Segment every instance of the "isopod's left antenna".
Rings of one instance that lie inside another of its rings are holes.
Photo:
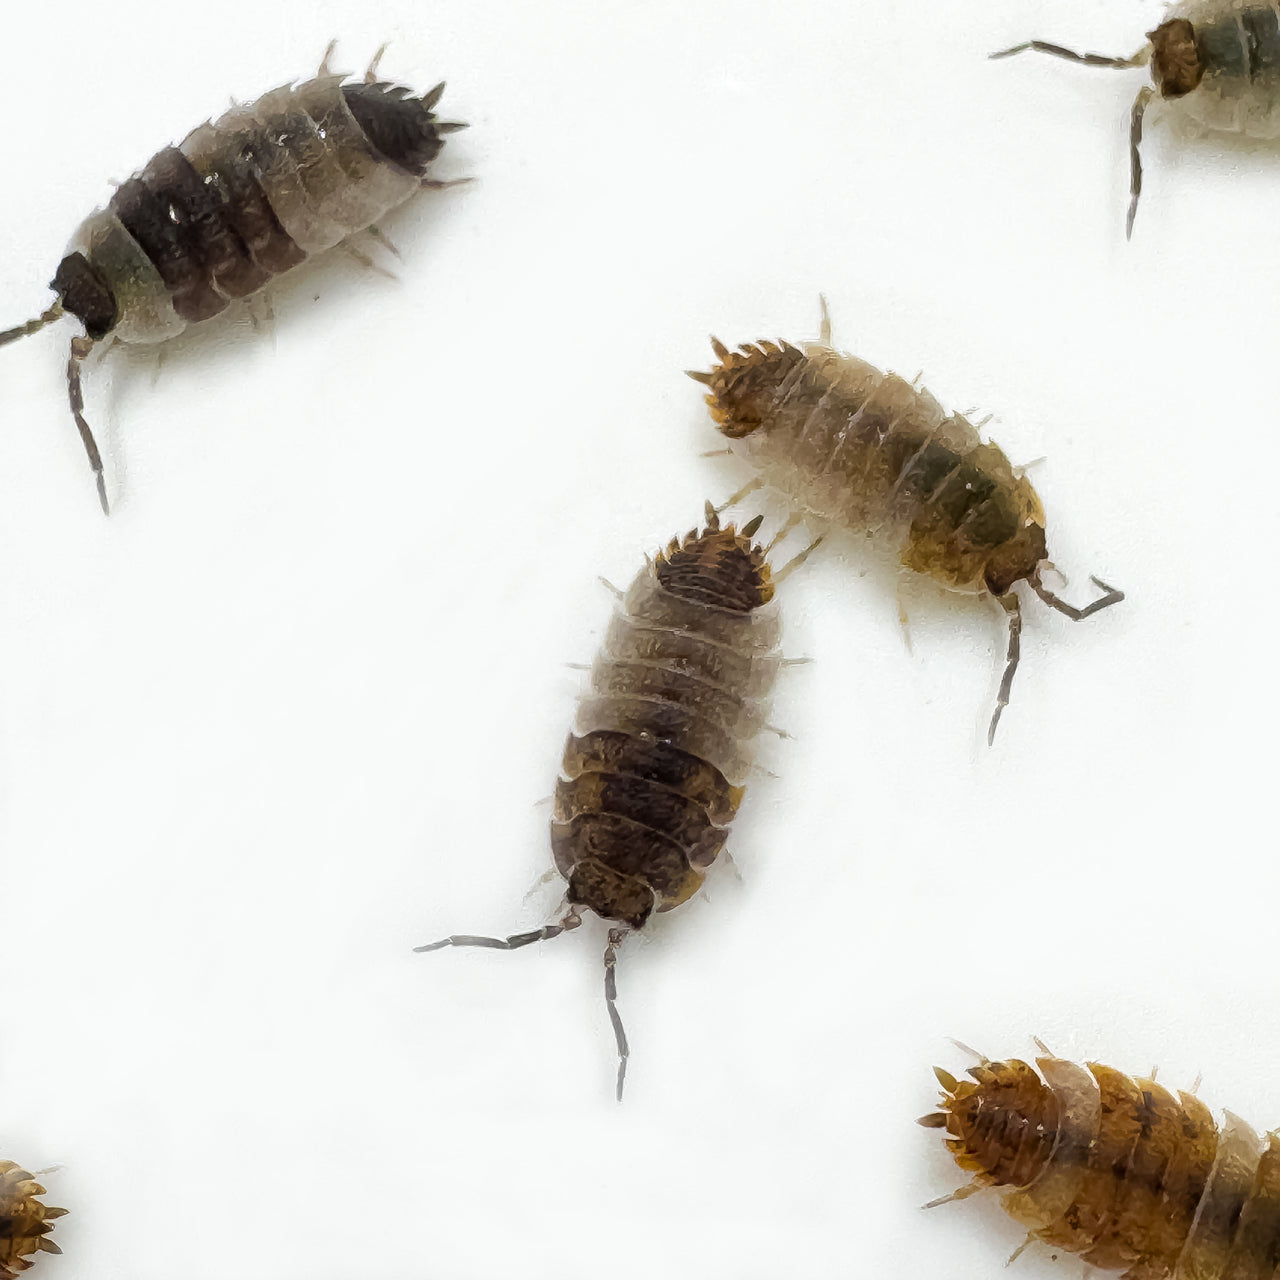
[[[609,931],[607,944],[604,956],[606,1005],[614,1033],[618,1056],[618,1066],[615,1096],[617,1101],[621,1102],[624,1088],[627,1064],[629,1057],[629,1045],[623,1024],[616,1006],[616,972],[617,948],[626,936],[626,929],[614,928]]]
[[[103,462],[95,439],[83,412],[84,406],[81,378],[81,364],[94,348],[94,339],[78,335],[71,340],[67,371],[69,401],[73,416],[95,478],[98,495],[104,515],[111,515],[106,489]]]
[[[27,336],[31,335],[62,317],[64,313],[62,302],[59,298],[53,305],[39,316],[13,328],[0,332],[0,347]]]
[[[1130,201],[1126,221],[1126,239],[1131,238],[1139,199],[1141,193],[1143,176],[1140,149],[1143,132],[1143,121],[1146,108],[1154,96],[1155,90],[1150,86],[1144,86],[1137,96],[1132,107],[1130,137],[1131,183]]]
[[[1022,618],[1019,597],[1011,591],[996,598],[1006,612],[1009,624],[1008,643],[1005,668],[997,696],[996,706],[990,722],[988,734],[988,746],[992,745],[1003,710],[1009,704],[1011,687],[1020,659],[1020,641]]]

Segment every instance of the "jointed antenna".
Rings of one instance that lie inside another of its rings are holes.
[[[1150,55],[1150,46],[1146,46],[1136,54],[1126,58],[1089,53],[1080,53],[1050,42],[1039,40],[1031,40],[988,55],[992,59],[1001,59],[1030,50],[1047,54],[1086,65],[1119,69],[1126,69],[1145,65]]]
[[[609,930],[608,941],[604,955],[606,1004],[611,1024],[613,1028],[619,1061],[615,1097],[621,1103],[629,1054],[629,1046],[624,1027],[616,1007],[616,950],[627,934],[625,929],[614,928]]]
[[[413,948],[416,953],[432,952],[447,947],[473,946],[492,949],[513,950],[541,941],[549,940],[577,927],[582,919],[572,907],[559,923],[546,925],[539,929],[502,938],[471,935],[453,935],[435,942]]]
[[[1125,596],[1124,592],[1111,586],[1095,576],[1091,576],[1091,580],[1097,588],[1105,593],[1101,598],[1082,608],[1068,604],[1044,586],[1038,572],[1029,580],[1032,588],[1043,602],[1075,621],[1080,621],[1105,608],[1124,600]]]
[[[57,299],[53,305],[39,316],[16,327],[0,332],[0,347],[32,334],[61,318],[64,313],[61,300]]]

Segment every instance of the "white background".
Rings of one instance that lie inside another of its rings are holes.
[[[1280,320],[1280,160],[1274,152],[1179,140],[1152,118],[1148,187],[1133,243],[1123,240],[1128,107],[1145,76],[985,55],[1030,35],[1127,55],[1161,16],[1157,5],[1086,0],[791,0],[148,4],[29,6],[5,16],[2,325],[36,314],[71,229],[152,153],[226,105],[313,70],[332,35],[353,71],[390,38],[384,71],[422,89],[447,76],[443,111],[473,126],[450,141],[436,172],[477,182],[420,198],[383,224],[404,255],[393,282],[337,252],[276,288],[274,337],[217,321],[155,355],[116,350],[87,380],[117,509],[103,520],[64,401],[65,323],[0,354],[0,831],[4,901],[0,990],[0,1155],[44,1168],[65,1257],[38,1260],[37,1280],[419,1280],[845,1277],[995,1277],[1022,1234],[990,1203],[918,1209],[960,1182],[937,1138],[912,1124],[935,1100],[930,1064],[966,1065],[949,1034],[997,1056],[1029,1055],[1037,1033],[1059,1052],[1190,1085],[1263,1126],[1280,1120],[1275,954],[1275,571],[1280,440],[1274,384]],[[1029,601],[1023,666],[994,750],[983,741],[1005,646],[999,610],[916,582],[901,586],[912,645],[903,644],[897,584],[854,539],[829,543],[783,591],[788,653],[815,659],[783,676],[774,717],[795,739],[769,742],[731,842],[737,870],[623,948],[619,998],[634,1049],[626,1103],[615,1106],[598,921],[542,949],[412,955],[410,947],[450,932],[535,928],[556,908],[555,886],[524,896],[548,863],[545,808],[582,677],[612,606],[596,575],[620,581],[739,483],[684,368],[708,366],[710,331],[729,341],[816,336],[818,291],[829,295],[838,343],[983,417],[1015,462],[1032,460],[1067,598],[1085,602],[1094,571],[1127,590],[1126,603],[1078,625]],[[1029,1280],[1075,1268],[1030,1254],[1017,1265]]]

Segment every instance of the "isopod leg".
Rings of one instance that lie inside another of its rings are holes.
[[[1155,93],[1151,86],[1143,86],[1132,107],[1130,139],[1131,181],[1130,201],[1126,223],[1126,238],[1131,238],[1139,198],[1142,186],[1142,169],[1140,148],[1143,132],[1143,120],[1146,109]]]
[[[322,78],[332,74],[330,65],[330,61],[336,49],[337,41],[337,37],[331,39],[325,50],[320,64],[317,70],[316,78]]]
[[[997,696],[996,706],[989,726],[988,745],[992,745],[1003,710],[1009,704],[1011,687],[1020,658],[1020,639],[1022,620],[1019,599],[1015,593],[1009,592],[996,598],[1008,615],[1009,635],[1005,669]]]
[[[374,55],[364,75],[364,82],[367,84],[374,84],[377,80],[377,71],[380,63],[390,43],[385,41],[378,49]]]
[[[832,339],[833,335],[832,324],[827,302],[825,295],[819,294],[821,318],[819,336],[819,343],[828,348],[832,346]]]
[[[616,972],[617,948],[626,936],[626,929],[610,929],[603,960],[605,972],[605,994],[607,1010],[614,1033],[618,1057],[618,1066],[615,1095],[618,1102],[622,1100],[627,1064],[629,1057],[629,1043],[616,1004]]]
[[[84,406],[81,379],[81,364],[93,349],[94,340],[78,335],[71,340],[67,372],[69,403],[91,468],[94,474],[99,498],[104,514],[109,515],[110,509],[106,489],[103,463],[96,441],[83,413]]]
[[[802,565],[808,558],[824,541],[824,536],[819,536],[785,565],[776,574],[772,575],[774,583],[781,583],[796,569]]]
[[[746,497],[760,489],[764,486],[764,480],[756,476],[719,506],[713,509],[717,515],[738,504]]]
[[[1121,601],[1125,598],[1124,592],[1111,586],[1095,576],[1091,576],[1091,581],[1106,594],[1083,608],[1074,607],[1062,600],[1042,584],[1037,573],[1030,581],[1033,589],[1043,602],[1075,621],[1080,621],[1103,609]]]

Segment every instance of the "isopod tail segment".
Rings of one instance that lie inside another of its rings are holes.
[[[470,946],[510,951],[555,938],[580,926],[581,916],[578,906],[571,906],[557,923],[548,924],[538,929],[501,938],[471,935],[453,935],[435,942],[414,948],[415,953],[428,953],[445,948]],[[616,975],[617,949],[629,932],[624,927],[610,927],[604,957],[606,1008],[615,1037],[618,1059],[615,1095],[618,1102],[622,1099],[629,1053],[629,1044],[616,1003]]]
[[[1009,703],[1013,679],[1020,661],[1020,642],[1022,621],[1020,601],[1015,592],[1010,590],[995,597],[1008,616],[1008,643],[1005,667],[997,695],[996,705],[989,726],[987,738],[989,746],[993,745],[998,725],[1004,709]],[[1035,593],[1045,604],[1075,621],[1080,621],[1103,609],[1125,600],[1124,592],[1111,586],[1095,576],[1091,576],[1091,582],[1104,594],[1086,606],[1078,607],[1067,603],[1045,586],[1041,578],[1043,563],[1027,581]]]
[[[1205,64],[1191,23],[1184,18],[1170,18],[1146,34],[1149,43],[1131,57],[1113,57],[1090,53],[1080,53],[1046,41],[1032,40],[992,54],[992,58],[999,59],[1030,50],[1096,67],[1130,69],[1151,65],[1154,84],[1145,86],[1138,93],[1131,109],[1129,142],[1131,175],[1130,198],[1126,221],[1126,238],[1131,238],[1143,181],[1140,150],[1145,112],[1154,98],[1173,99],[1186,95],[1199,85],[1205,71]]]

